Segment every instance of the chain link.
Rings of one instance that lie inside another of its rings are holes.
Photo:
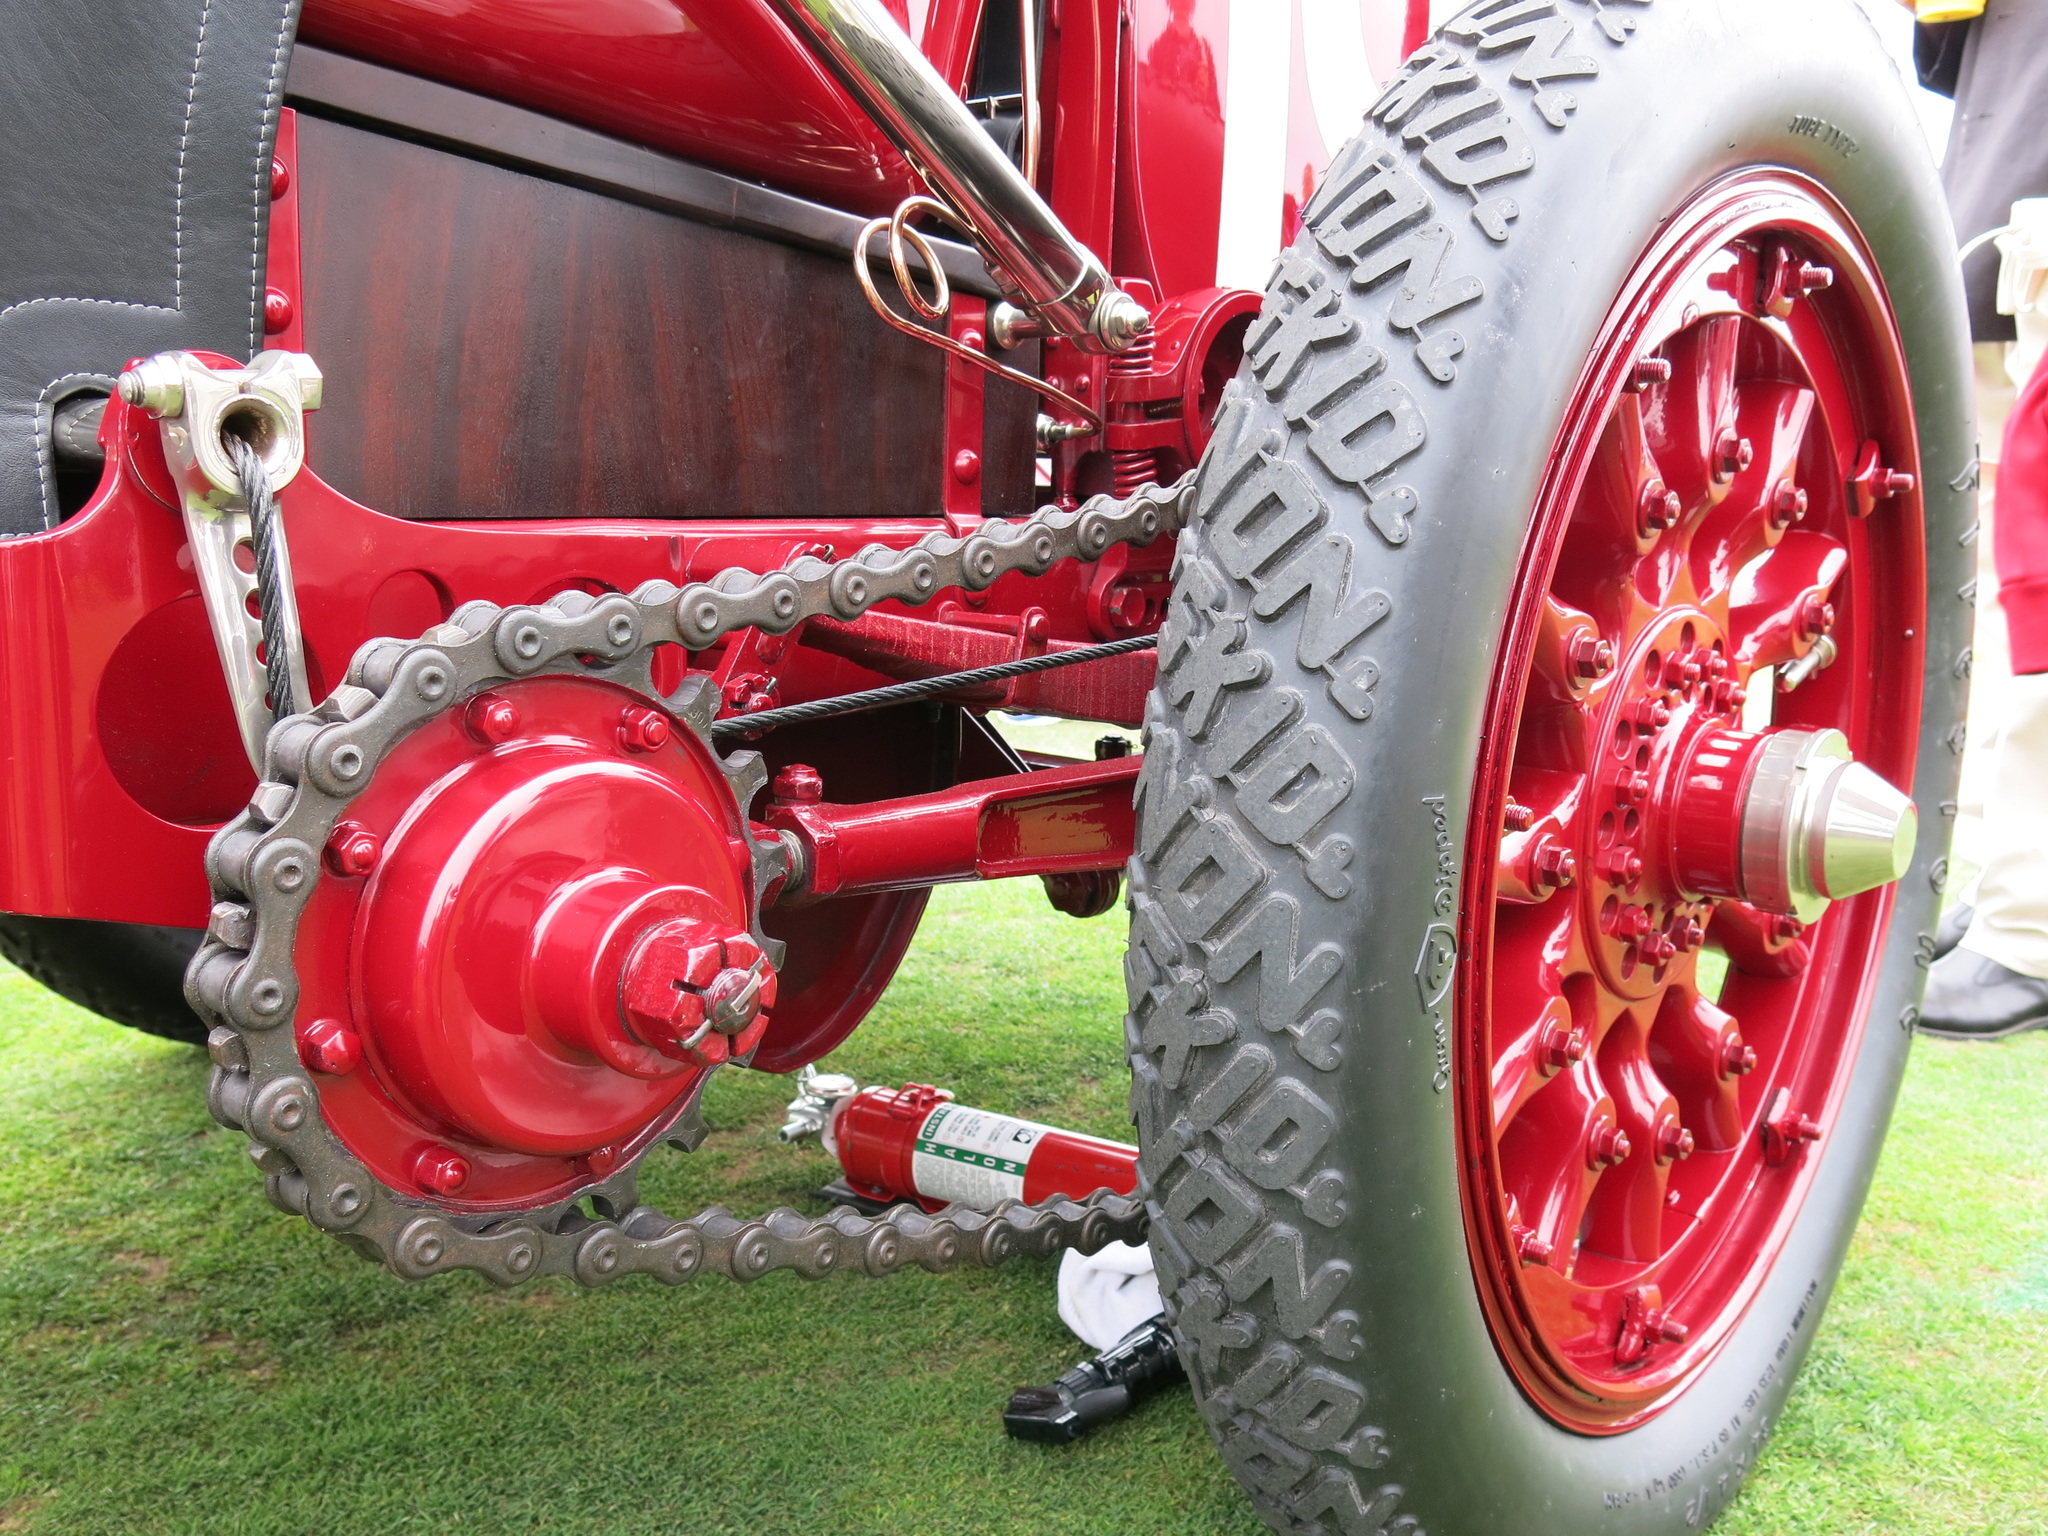
[[[329,1130],[290,1029],[300,989],[293,955],[299,919],[321,875],[320,848],[385,756],[411,731],[491,686],[538,676],[602,677],[668,710],[709,746],[719,701],[707,675],[693,672],[673,694],[658,693],[651,676],[654,647],[672,643],[697,651],[746,627],[782,635],[813,616],[851,621],[882,600],[918,605],[949,589],[983,590],[1006,574],[1042,575],[1062,559],[1096,559],[1117,543],[1142,544],[1185,525],[1194,485],[1191,473],[1166,490],[1147,484],[1126,500],[1097,496],[1075,510],[1048,508],[1018,523],[991,520],[964,538],[937,532],[902,550],[875,543],[836,563],[805,554],[772,574],[729,569],[703,584],[646,583],[629,596],[566,592],[544,604],[504,607],[473,601],[415,641],[372,639],[356,653],[343,684],[315,709],[279,722],[266,740],[264,774],[245,811],[215,835],[206,860],[215,903],[207,936],[186,973],[187,1000],[212,1027],[209,1107],[219,1123],[247,1134],[270,1199],[409,1279],[469,1268],[507,1285],[554,1273],[594,1286],[636,1272],[673,1284],[707,1271],[745,1282],[784,1268],[814,1279],[843,1269],[878,1275],[912,1264],[933,1272],[1142,1238],[1147,1220],[1140,1202],[1109,1192],[982,1212],[954,1206],[934,1215],[902,1205],[871,1219],[843,1208],[814,1219],[785,1208],[745,1221],[717,1206],[680,1222],[636,1201],[637,1158],[575,1196],[532,1211],[486,1216],[455,1215],[386,1187]],[[788,870],[780,840],[754,841],[754,937],[779,964],[781,946],[761,932],[757,893]],[[742,811],[766,781],[759,754],[746,750],[716,758]],[[692,1150],[705,1135],[694,1093],[653,1138]]]

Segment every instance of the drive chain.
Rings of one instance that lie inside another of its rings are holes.
[[[1141,545],[1185,525],[1193,490],[1192,474],[1166,489],[1147,485],[1125,500],[1097,496],[1073,511],[1051,506],[1018,523],[991,520],[964,538],[937,532],[902,550],[875,543],[836,563],[806,554],[771,574],[735,568],[687,587],[653,580],[629,595],[568,591],[538,606],[469,602],[417,640],[372,639],[357,651],[342,685],[317,707],[279,722],[266,741],[264,774],[246,809],[215,836],[206,860],[214,901],[207,937],[187,970],[187,1000],[212,1027],[209,1107],[219,1123],[247,1134],[271,1199],[408,1279],[471,1268],[506,1286],[551,1273],[592,1285],[640,1272],[672,1284],[710,1270],[744,1282],[784,1268],[814,1279],[843,1269],[878,1275],[910,1264],[935,1271],[1142,1238],[1147,1218],[1139,1201],[1107,1192],[983,1212],[955,1206],[933,1215],[902,1205],[871,1219],[843,1209],[815,1219],[784,1208],[748,1221],[717,1207],[680,1222],[636,1201],[637,1158],[573,1197],[536,1210],[480,1216],[452,1213],[384,1186],[329,1130],[290,1026],[299,996],[294,951],[299,919],[322,874],[320,850],[387,754],[413,730],[487,688],[536,676],[601,677],[669,711],[707,745],[720,701],[706,674],[694,673],[666,696],[653,683],[654,647],[676,643],[696,652],[747,627],[782,635],[813,616],[852,621],[882,600],[918,605],[949,589],[983,590],[1007,574],[1042,575],[1063,559],[1096,559],[1117,544]],[[754,841],[754,937],[779,963],[781,947],[760,930],[758,893],[788,871],[780,840]],[[716,757],[743,812],[766,780],[759,754],[747,750]],[[657,1139],[693,1149],[704,1134],[693,1093]]]

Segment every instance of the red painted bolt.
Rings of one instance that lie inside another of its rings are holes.
[[[1872,487],[1874,493],[1880,500],[1911,493],[1917,482],[1912,474],[1893,470],[1880,470],[1873,476]]]
[[[340,1021],[332,1019],[314,1019],[300,1025],[297,1031],[297,1044],[302,1062],[311,1069],[332,1075],[345,1075],[354,1070],[360,1060],[360,1040],[357,1034]]]
[[[1822,1134],[1822,1127],[1814,1117],[1793,1108],[1790,1088],[1779,1088],[1769,1102],[1762,1127],[1762,1135],[1767,1165],[1782,1166],[1806,1143],[1818,1140]]]
[[[1658,1162],[1665,1163],[1683,1160],[1691,1156],[1695,1148],[1694,1134],[1674,1120],[1666,1119],[1658,1125],[1656,1140],[1656,1157]]]
[[[344,822],[336,826],[326,845],[325,862],[332,873],[345,877],[357,877],[369,874],[376,866],[381,855],[381,838],[374,832],[356,823]]]
[[[1639,728],[1648,731],[1662,728],[1669,723],[1671,716],[1670,708],[1663,699],[1647,698],[1638,701],[1630,712],[1630,717]]]
[[[1602,1121],[1594,1130],[1588,1144],[1588,1165],[1595,1169],[1619,1165],[1631,1155],[1632,1147],[1628,1136],[1612,1121]]]
[[[980,456],[974,449],[962,448],[954,455],[951,466],[953,475],[956,481],[964,485],[973,484],[980,474]]]
[[[628,706],[620,714],[618,737],[623,750],[634,753],[650,753],[658,750],[670,741],[671,729],[668,719],[656,709]]]
[[[1769,917],[1765,925],[1767,940],[1778,943],[1790,943],[1803,935],[1804,925],[1795,917],[1783,914],[1774,914]]]
[[[1621,939],[1628,940],[1640,937],[1652,926],[1652,914],[1647,906],[1630,905],[1622,908],[1614,920],[1614,931]]]
[[[289,295],[276,287],[266,289],[263,305],[264,330],[267,335],[276,335],[291,326],[295,310]]]
[[[1145,620],[1147,604],[1145,594],[1138,585],[1125,583],[1111,589],[1105,605],[1105,611],[1113,626],[1123,630],[1136,630]],[[1040,614],[1033,616],[1043,621],[1044,615]]]
[[[1532,1230],[1518,1224],[1510,1229],[1515,1242],[1517,1255],[1522,1264],[1528,1266],[1541,1266],[1549,1264],[1553,1255],[1553,1247]]]
[[[1714,453],[1714,474],[1717,481],[1727,482],[1751,466],[1754,455],[1754,447],[1750,440],[1741,436],[1732,428],[1726,428],[1717,438]]]
[[[1588,1041],[1584,1031],[1576,1027],[1560,1026],[1552,1026],[1543,1038],[1541,1052],[1543,1064],[1551,1070],[1562,1070],[1582,1060],[1587,1053]]]
[[[822,777],[816,769],[806,764],[796,763],[786,766],[776,773],[771,783],[771,794],[774,800],[797,803],[816,803],[822,800]]]
[[[1639,805],[1647,798],[1651,787],[1651,782],[1647,773],[1631,772],[1617,778],[1614,788],[1616,801],[1623,805]]]
[[[1700,664],[1695,658],[1681,656],[1675,653],[1665,661],[1662,671],[1662,680],[1667,689],[1682,692],[1690,690],[1699,681],[1701,674]]]
[[[1723,679],[1714,683],[1710,697],[1712,711],[1716,713],[1733,713],[1739,710],[1746,698],[1744,689],[1731,679]]]
[[[518,732],[521,722],[520,710],[510,700],[498,695],[483,693],[473,698],[465,710],[464,723],[466,729],[473,738],[486,745],[499,745],[511,739]]]
[[[1756,1068],[1758,1059],[1755,1049],[1744,1042],[1739,1034],[1731,1034],[1722,1045],[1718,1064],[1720,1076],[1724,1078],[1748,1074]]]
[[[1703,676],[1708,679],[1717,681],[1727,675],[1729,664],[1724,654],[1710,646],[1701,646],[1698,651],[1695,658]]]
[[[281,158],[273,157],[270,172],[270,196],[273,202],[282,197],[289,188],[291,181],[289,169]]]
[[[1570,885],[1576,877],[1576,858],[1572,851],[1560,841],[1546,837],[1536,850],[1533,866],[1536,885],[1541,889],[1550,890]]]
[[[1770,520],[1774,528],[1782,530],[1802,521],[1808,512],[1810,501],[1808,493],[1789,478],[1779,480],[1773,490],[1770,502]]]
[[[1573,676],[1582,680],[1593,680],[1607,674],[1615,666],[1615,653],[1612,643],[1587,630],[1574,633],[1569,643],[1567,654]]]
[[[1675,942],[1666,934],[1653,931],[1642,938],[1639,945],[1639,951],[1644,962],[1653,965],[1663,965],[1678,951]]]
[[[1808,262],[1802,262],[1797,271],[1795,285],[1802,294],[1830,288],[1834,281],[1835,274],[1832,268]]]
[[[1601,852],[1597,867],[1610,883],[1625,885],[1640,879],[1643,867],[1641,857],[1634,850],[1623,845],[1615,845]],[[1650,924],[1647,909],[1632,907],[1624,911],[1618,921],[1618,930],[1626,937],[1643,931]]]
[[[1833,627],[1836,616],[1833,606],[1817,593],[1809,593],[1802,601],[1797,613],[1797,627],[1802,638],[1813,639],[1829,632]]]
[[[444,1195],[454,1195],[466,1185],[471,1171],[468,1161],[454,1150],[440,1146],[429,1146],[418,1152],[413,1165],[414,1180],[425,1190]]]
[[[1668,383],[1672,376],[1672,363],[1667,359],[1659,357],[1645,357],[1637,360],[1632,370],[1629,387],[1633,392],[1642,392],[1651,387]]]
[[[1639,535],[1646,537],[1653,533],[1663,532],[1677,525],[1682,511],[1682,503],[1676,493],[1669,490],[1664,481],[1654,477],[1644,483],[1639,493],[1637,508]]]
[[[1653,1345],[1660,1343],[1682,1344],[1689,1335],[1689,1329],[1671,1318],[1654,1303],[1654,1291],[1647,1287],[1638,1287],[1626,1293],[1622,1304],[1620,1329],[1615,1348],[1615,1359],[1619,1365],[1632,1365],[1642,1360]]]
[[[1525,831],[1534,825],[1534,813],[1532,809],[1510,799],[1506,805],[1503,816],[1504,824],[1507,830],[1516,832]]]
[[[1687,917],[1679,920],[1672,925],[1670,932],[1672,940],[1678,951],[1687,952],[1698,947],[1704,938],[1704,927],[1698,919]]]

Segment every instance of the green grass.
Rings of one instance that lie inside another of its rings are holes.
[[[504,1294],[466,1276],[408,1286],[264,1204],[239,1137],[214,1127],[202,1107],[203,1059],[84,1016],[10,971],[0,978],[0,1531],[57,1533],[650,1532],[1139,1536],[1257,1532],[1183,1394],[1168,1394],[1078,1447],[1057,1451],[1005,1441],[995,1416],[1010,1387],[1047,1378],[1077,1356],[1055,1313],[1050,1264],[1024,1261],[1001,1272],[807,1284],[779,1275],[743,1291],[719,1280],[671,1290],[635,1281],[592,1293],[555,1281]],[[1920,1047],[1871,1211],[1809,1369],[1750,1489],[1721,1528],[1732,1533],[2007,1532],[2048,1528],[2048,1038],[1994,1048]],[[1116,920],[1081,923],[1046,912],[1033,883],[941,892],[899,985],[834,1064],[869,1081],[938,1080],[968,1101],[1123,1137]],[[802,1206],[833,1169],[823,1153],[773,1141],[787,1082],[726,1073],[709,1099],[710,1139],[692,1158],[662,1153],[645,1182],[664,1208]]]

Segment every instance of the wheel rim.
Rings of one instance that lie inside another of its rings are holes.
[[[1846,215],[1821,188],[1786,172],[1750,171],[1714,184],[1667,221],[1611,309],[1554,444],[1503,632],[1471,809],[1454,1010],[1464,1209],[1482,1299],[1500,1354],[1532,1400],[1563,1425],[1587,1433],[1618,1433],[1655,1415],[1706,1365],[1737,1324],[1789,1232],[1844,1094],[1889,919],[1890,886],[1835,902],[1808,927],[1737,901],[1706,867],[1742,859],[1740,776],[1750,735],[1833,728],[1878,776],[1909,787],[1918,728],[1924,588],[1915,436],[1902,349],[1871,255]],[[1718,997],[1700,961],[1718,953],[1729,961]]]

